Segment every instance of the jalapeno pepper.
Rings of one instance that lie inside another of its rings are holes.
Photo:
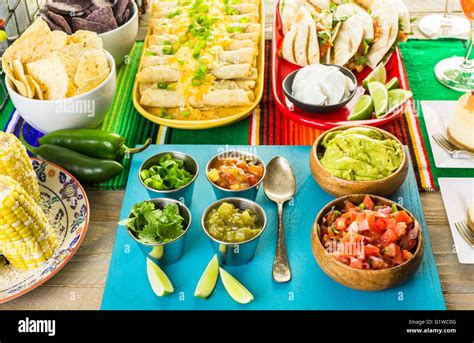
[[[92,157],[109,160],[120,160],[127,154],[132,154],[140,152],[146,149],[151,144],[151,139],[147,139],[143,147],[137,148],[130,148],[125,145],[125,139],[118,134],[99,130],[89,129],[77,129],[73,130],[60,130],[52,132],[40,138],[39,141],[40,146],[44,144],[55,145],[64,147],[86,155]]]
[[[36,148],[27,143],[22,135],[20,135],[20,139],[27,149],[29,151],[39,158],[50,162],[56,164],[70,172],[81,181],[97,183],[107,180],[121,173],[123,169],[122,165],[116,161],[112,160],[105,160],[87,156],[81,153],[64,147],[48,144],[42,145]]]

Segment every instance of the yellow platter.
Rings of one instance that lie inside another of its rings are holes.
[[[147,107],[142,106],[139,102],[138,82],[135,78],[133,90],[133,102],[136,109],[142,116],[155,123],[173,128],[186,129],[190,130],[197,129],[206,129],[228,125],[239,121],[251,114],[258,105],[263,95],[264,71],[265,41],[265,14],[263,1],[260,1],[260,10],[259,10],[261,29],[261,36],[259,44],[259,52],[257,65],[258,71],[258,76],[257,85],[255,89],[255,100],[251,105],[243,107],[221,108],[215,109],[219,114],[220,118],[203,120],[184,120],[166,119],[154,114],[152,109]],[[151,28],[149,28],[144,44],[144,48],[142,54],[138,70],[141,70],[143,57],[148,46],[148,39],[151,34]]]

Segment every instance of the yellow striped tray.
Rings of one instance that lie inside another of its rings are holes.
[[[265,37],[265,11],[263,1],[260,1],[260,8],[259,10],[261,30],[259,46],[258,63],[257,61],[258,76],[257,85],[255,89],[255,100],[251,105],[243,107],[221,108],[214,109],[213,112],[219,113],[219,118],[214,119],[196,120],[185,120],[167,119],[160,117],[154,112],[152,108],[142,106],[139,101],[139,91],[138,83],[135,79],[133,90],[133,102],[136,109],[142,116],[155,123],[173,128],[186,129],[205,129],[223,126],[231,124],[241,120],[251,114],[258,105],[263,95],[264,73]],[[147,34],[138,70],[141,70],[143,57],[148,46],[148,40],[151,33],[151,28],[149,28]]]

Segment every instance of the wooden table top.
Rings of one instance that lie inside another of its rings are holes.
[[[115,234],[124,195],[124,191],[89,191],[88,195],[91,206],[91,219],[88,232],[85,239],[76,254],[60,273],[35,290],[21,297],[0,306],[0,310],[43,310],[78,309],[83,310],[100,308],[115,238]],[[474,309],[474,265],[460,265],[454,250],[454,245],[449,228],[446,214],[440,192],[435,193],[422,193],[421,197],[430,236],[447,308],[452,309]],[[427,14],[443,12],[445,0],[404,0],[409,8],[412,17],[419,18]],[[274,0],[265,0],[266,4],[267,24],[267,37],[271,30]],[[455,11],[461,10],[457,0]],[[415,31],[415,37],[420,37],[419,33]]]

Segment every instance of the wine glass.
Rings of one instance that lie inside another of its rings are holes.
[[[420,21],[418,26],[421,33],[428,38],[432,39],[445,38],[457,38],[464,39],[468,34],[470,29],[470,25],[468,20],[460,16],[455,16],[452,14],[453,10],[453,4],[454,0],[446,0],[445,5],[445,9],[443,14],[434,14],[423,17]]]
[[[458,56],[445,59],[439,62],[438,63],[435,68],[435,75],[439,82],[448,87],[461,92],[469,91],[474,89],[474,51],[473,47],[474,31],[474,0],[461,0],[461,5],[464,13],[471,23],[471,30],[467,50],[465,57],[458,57]]]

